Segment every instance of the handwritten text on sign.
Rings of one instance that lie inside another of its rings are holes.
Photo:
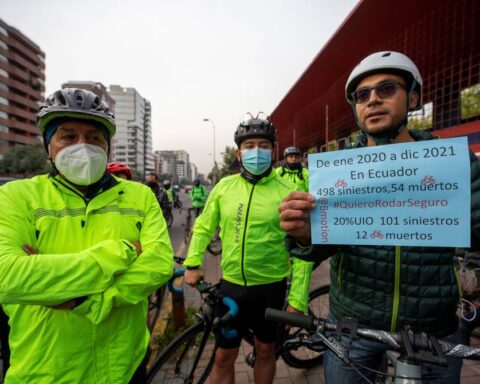
[[[316,198],[317,207],[312,213],[312,241],[316,244],[346,244],[464,247],[470,247],[470,165],[467,138],[457,138],[370,147],[309,155],[310,191]]]

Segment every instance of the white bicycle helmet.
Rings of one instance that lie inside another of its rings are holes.
[[[371,54],[362,60],[352,71],[347,81],[345,88],[345,95],[347,102],[354,106],[352,95],[360,81],[367,76],[377,73],[390,73],[398,75],[404,78],[407,84],[409,94],[413,91],[417,92],[419,96],[419,101],[416,107],[413,108],[409,106],[409,111],[414,111],[422,108],[422,90],[423,84],[421,76],[417,67],[412,60],[402,53],[391,51],[384,51]]]

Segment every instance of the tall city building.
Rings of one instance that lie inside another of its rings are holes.
[[[109,88],[109,94],[115,101],[115,116],[117,128],[117,132],[113,141],[114,146],[113,161],[120,161],[126,163],[141,175],[148,171],[154,170],[154,166],[152,150],[151,119],[151,107],[150,102],[145,99],[133,88],[124,88],[118,85],[111,85]]]
[[[160,151],[155,151],[155,153],[158,158],[158,168],[156,167],[155,171],[159,176],[164,175],[169,175],[169,177],[174,177],[176,174],[176,160],[175,156],[174,151],[168,150],[162,150]],[[177,182],[177,179],[172,182]]]
[[[0,155],[11,147],[18,144],[36,144],[40,142],[39,138],[40,133],[36,126],[36,114],[40,103],[44,100],[45,84],[45,54],[37,45],[18,30],[0,19]]]
[[[191,180],[191,170],[189,158],[189,153],[184,150],[176,150],[174,152],[176,160],[176,166],[175,171],[179,181],[183,179],[187,180]]]
[[[159,151],[155,151],[155,172],[161,177],[170,177],[173,183],[180,183],[183,181],[191,182],[192,178],[192,166],[194,166],[190,161],[189,153],[184,150],[161,150]]]

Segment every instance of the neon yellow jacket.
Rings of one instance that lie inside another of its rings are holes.
[[[191,190],[189,195],[192,206],[196,208],[200,208],[205,206],[205,201],[207,198],[207,194],[203,186],[199,185],[200,186],[193,186]]]
[[[309,186],[309,173],[307,168],[302,167],[301,171],[302,177],[299,177],[299,172],[296,170],[291,170],[285,167],[280,167],[275,169],[275,170],[279,176],[283,177],[295,183],[300,191],[308,192]]]
[[[96,195],[88,202],[58,176],[54,178],[43,175],[30,179],[11,182],[0,188],[1,211],[0,219],[0,302],[10,319],[11,366],[7,373],[6,384],[128,383],[146,353],[149,337],[146,325],[147,295],[168,280],[173,271],[173,254],[165,223],[157,201],[149,188],[139,183],[119,179],[108,189]],[[74,309],[54,309],[49,307],[75,298],[87,298]],[[39,250],[39,254],[29,256],[21,249],[25,243]],[[141,242],[142,253],[137,257],[132,241]]]
[[[223,178],[211,191],[202,214],[196,219],[189,251],[183,266],[201,266],[205,250],[218,225],[221,229],[222,253],[221,265],[224,279],[235,284],[249,286],[277,282],[290,275],[289,254],[285,248],[284,241],[285,234],[279,225],[280,219],[278,209],[282,200],[296,187],[273,171],[254,185],[247,181],[239,174]],[[311,271],[311,263],[294,258],[292,283],[288,300],[290,305],[305,312],[308,305],[308,293]]]

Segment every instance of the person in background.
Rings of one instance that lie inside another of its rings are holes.
[[[173,268],[173,253],[165,222],[160,213],[159,205],[150,190],[142,184],[111,176],[106,170],[111,141],[116,129],[115,120],[105,101],[93,93],[82,89],[68,88],[56,91],[41,104],[37,117],[37,125],[43,136],[45,147],[53,168],[51,173],[8,183],[1,187],[2,214],[0,220],[0,303],[9,318],[11,355],[5,383],[79,384],[90,383],[145,383],[145,361],[150,336],[146,324],[147,296],[170,279]]]
[[[296,147],[292,146],[287,148],[286,148],[283,155],[284,159],[284,164],[280,167],[276,169],[277,174],[292,181],[292,182],[298,186],[298,190],[308,192],[309,183],[309,176],[308,169],[302,165],[302,161],[303,157],[301,151]]]
[[[107,165],[107,172],[113,175],[127,180],[131,180],[132,178],[132,173],[128,165],[122,162],[112,162]]]
[[[193,186],[189,194],[191,202],[192,207],[195,209],[195,214],[197,218],[202,212],[205,205],[205,202],[207,198],[207,194],[204,188],[201,184],[199,179],[195,179],[193,185]]]
[[[308,305],[308,294],[311,272],[310,264],[295,258],[292,268],[284,241],[285,234],[279,225],[278,207],[283,198],[296,188],[294,184],[276,174],[272,168],[272,153],[276,140],[276,131],[269,120],[253,118],[238,125],[233,137],[238,147],[236,154],[242,172],[221,179],[212,190],[203,212],[195,221],[193,235],[184,265],[187,270],[184,277],[187,284],[195,285],[203,275],[201,267],[205,250],[218,225],[223,248],[221,264],[222,272],[221,291],[235,300],[239,307],[239,315],[233,319],[231,326],[238,331],[238,336],[228,340],[220,333],[211,380],[212,384],[234,384],[234,367],[243,335],[247,327],[253,330],[255,335],[256,360],[254,366],[254,381],[259,384],[273,383],[275,371],[275,355],[274,344],[277,330],[276,324],[265,320],[266,307],[284,308],[287,286],[286,281],[293,269],[292,282],[288,297],[288,310],[297,313],[306,312]]]
[[[166,192],[168,196],[169,201],[171,206],[173,206],[175,199],[176,191],[172,188],[170,180],[164,180],[163,183],[163,188]]]
[[[149,172],[146,177],[146,185],[151,189],[155,196],[161,208],[162,212],[164,218],[168,217],[171,211],[171,205],[170,200],[168,194],[160,185],[158,181],[158,176],[153,172]]]

